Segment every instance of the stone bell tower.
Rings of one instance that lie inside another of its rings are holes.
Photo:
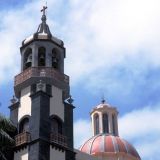
[[[21,55],[21,73],[16,76],[15,77],[14,89],[16,98],[12,98],[12,103],[10,107],[10,117],[13,122],[17,127],[17,136],[15,137],[14,160],[75,160],[75,154],[73,150],[73,110],[72,99],[70,96],[69,77],[64,74],[64,59],[66,55],[65,48],[63,42],[51,34],[49,27],[46,23],[46,16],[45,11],[48,7],[43,7],[42,12],[42,21],[38,28],[37,32],[32,35],[24,40],[20,49]]]

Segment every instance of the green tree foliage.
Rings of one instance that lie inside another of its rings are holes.
[[[16,130],[16,128],[11,121],[7,118],[0,114],[0,159],[5,160],[7,160],[6,155],[8,150],[8,154],[10,149],[13,145],[14,147],[14,143],[15,143],[13,138],[12,137],[14,134]]]

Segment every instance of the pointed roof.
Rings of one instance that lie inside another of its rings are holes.
[[[46,16],[46,12],[45,12],[47,8],[46,6],[43,6],[43,9],[40,11],[43,12],[41,19],[42,21],[38,27],[37,31],[32,35],[28,37],[22,42],[22,46],[23,46],[33,41],[34,40],[49,40],[61,46],[63,46],[64,45],[62,40],[59,39],[53,36],[52,35],[50,31],[49,27],[46,22],[47,18]]]
[[[46,17],[45,10],[48,8],[45,6],[42,7],[44,8],[40,11],[43,12],[41,20],[42,20],[42,22],[39,26],[37,30],[36,34],[45,34],[49,36],[47,37],[52,37],[52,35],[50,31],[49,27],[46,22],[47,18]]]

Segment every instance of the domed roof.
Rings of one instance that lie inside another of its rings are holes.
[[[115,136],[114,136],[106,134],[100,134],[93,137],[84,143],[85,144],[81,146],[80,151],[84,152],[88,154],[95,155],[101,155],[103,153],[109,154],[118,153],[126,154],[130,156],[132,156],[138,160],[140,160],[140,157],[138,153],[134,147],[129,143],[125,140],[120,138],[121,137]]]

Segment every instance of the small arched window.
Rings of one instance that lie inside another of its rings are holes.
[[[59,62],[58,64],[59,60],[58,53],[56,49],[54,48],[52,51],[52,67],[56,69],[58,69],[58,66]]]
[[[94,118],[95,124],[95,134],[99,134],[99,115],[97,113]]]
[[[24,54],[24,69],[26,69],[32,66],[32,49],[30,48],[28,48]]]
[[[113,129],[113,134],[116,134],[115,121],[115,115],[113,113],[112,118],[112,123],[113,127],[112,125]]]
[[[62,124],[61,120],[57,119],[58,118],[53,118],[51,121],[51,132],[57,134],[62,134]]]
[[[29,118],[25,118],[20,122],[19,129],[19,133],[28,132],[29,130]]]
[[[103,115],[103,132],[105,133],[109,133],[109,128],[108,119],[108,115],[109,114],[105,113]]]
[[[40,47],[38,50],[38,66],[45,66],[46,54],[46,49],[44,47]]]

